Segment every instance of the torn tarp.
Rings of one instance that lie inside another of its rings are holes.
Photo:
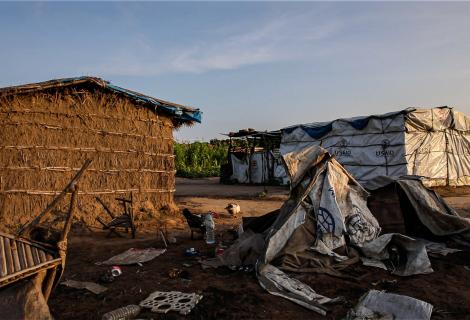
[[[368,200],[368,205],[371,211],[377,219],[385,233],[402,233],[413,237],[424,238],[431,240],[441,241],[445,239],[451,239],[461,243],[470,243],[470,219],[461,216],[447,204],[445,200],[434,191],[425,187],[419,177],[410,176],[406,176],[395,180],[387,179],[384,186],[371,190],[371,195]]]
[[[430,304],[420,300],[406,296],[383,292],[385,291],[370,290],[368,293],[362,296],[358,304],[347,315],[346,320],[406,320],[410,319],[417,320],[430,320],[433,306]]]
[[[417,274],[425,274],[433,272],[430,260],[429,260],[424,242],[399,234],[385,234],[361,246],[360,250],[367,259],[363,260],[364,265],[373,266],[382,268],[384,266],[394,274],[401,276],[407,276]]]
[[[380,232],[379,224],[367,207],[366,202],[367,193],[326,150],[316,146],[311,146],[302,150],[282,155],[292,182],[292,190],[289,200],[284,203],[276,220],[266,234],[266,247],[257,265],[257,274],[261,285],[272,294],[281,296],[322,314],[325,309],[322,305],[329,299],[318,294],[310,287],[286,275],[280,270],[322,272],[332,274],[350,264],[358,261],[358,257],[353,248],[347,249],[347,242],[359,246],[376,238]]]

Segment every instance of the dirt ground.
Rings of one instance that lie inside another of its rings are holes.
[[[360,296],[370,289],[384,290],[417,298],[433,304],[433,319],[470,319],[470,251],[431,258],[434,274],[406,277],[394,276],[383,270],[357,264],[345,270],[345,274],[357,280],[346,280],[318,274],[305,274],[296,276],[319,293],[332,298],[340,296],[345,297],[345,302],[330,306],[330,312],[324,317],[284,299],[270,295],[260,287],[253,273],[223,269],[202,269],[196,258],[188,258],[184,254],[186,248],[194,247],[204,256],[213,256],[213,249],[200,240],[191,240],[189,229],[179,224],[167,232],[178,241],[169,246],[167,252],[142,266],[124,266],[122,275],[113,282],[105,285],[109,290],[100,295],[59,285],[50,299],[50,307],[55,319],[100,319],[105,312],[130,304],[137,304],[154,291],[176,291],[201,293],[204,297],[189,315],[183,316],[173,313],[162,315],[145,311],[139,317],[145,319],[299,319],[339,319],[345,316],[349,308],[355,305]],[[279,187],[268,187],[266,195],[260,193],[264,191],[263,186],[220,186],[215,179],[188,180],[178,179],[176,199],[179,206],[197,213],[212,211],[223,213],[228,202],[237,202],[241,206],[243,216],[258,216],[280,207],[288,191]],[[101,232],[86,233],[74,230],[70,242],[66,269],[63,279],[98,282],[99,277],[107,268],[94,264],[131,248],[162,247],[163,243],[158,239],[155,231],[138,234],[138,238],[134,240],[126,238],[106,238],[106,234]],[[216,221],[219,239],[228,244],[232,237],[225,231],[238,225],[241,219],[222,214]],[[470,196],[461,193],[447,195],[446,199],[462,214],[470,213]],[[179,268],[188,272],[188,279],[170,279],[167,272],[173,268]],[[387,280],[398,280],[394,284]],[[183,264],[192,265],[187,268]]]

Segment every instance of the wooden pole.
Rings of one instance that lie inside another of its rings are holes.
[[[69,210],[66,222],[63,229],[60,241],[67,241],[68,234],[70,231],[77,202],[78,186],[79,185],[74,185],[74,189],[71,198],[71,202],[69,208]]]
[[[71,192],[76,184],[80,179],[83,175],[83,174],[90,165],[92,161],[91,159],[87,159],[81,168],[65,188],[38,216],[30,222],[22,226],[17,232],[17,236],[21,236],[25,231],[28,231],[38,223],[43,216],[49,212],[64,198],[67,193]]]
[[[115,217],[115,216],[112,212],[103,201],[104,200],[102,200],[98,197],[96,197],[96,200],[102,205],[106,212],[111,218],[112,219],[116,218]]]

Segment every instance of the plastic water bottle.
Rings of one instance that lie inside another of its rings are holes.
[[[210,213],[209,213],[205,215],[205,219],[204,222],[206,229],[206,243],[209,244],[214,244],[215,242],[215,237],[214,233],[215,225],[212,214]]]
[[[137,305],[129,305],[124,307],[116,309],[107,313],[102,316],[102,320],[126,320],[135,318],[140,312],[141,311],[141,307]]]

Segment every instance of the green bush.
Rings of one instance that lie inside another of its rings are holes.
[[[176,172],[176,175],[180,177],[195,178],[219,176],[220,169],[220,165],[227,162],[228,143],[222,140],[213,140],[210,142],[175,143],[174,148]]]

